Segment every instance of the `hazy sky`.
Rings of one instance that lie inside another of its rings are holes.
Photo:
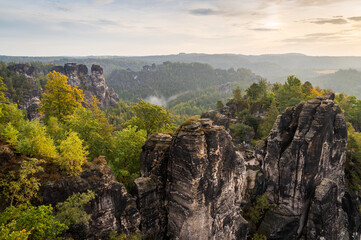
[[[173,54],[182,52],[191,53],[234,53],[238,54],[301,53],[312,55],[361,55],[361,0],[240,0],[236,1],[224,0],[81,0],[0,0],[0,55],[29,55],[33,56],[82,55],[119,55],[123,56]]]

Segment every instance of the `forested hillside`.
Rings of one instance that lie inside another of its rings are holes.
[[[341,92],[346,93],[349,95],[353,95],[359,98],[361,97],[361,72],[354,69],[349,69],[343,70],[341,69],[334,73],[330,74],[325,74],[320,76],[316,78],[313,82],[323,88],[327,88],[332,89],[337,92]]]
[[[114,56],[86,57],[22,57],[0,56],[0,61],[8,62],[28,62],[37,61],[62,65],[69,62],[73,62],[85,64],[89,67],[95,63],[101,65],[104,69],[105,77],[108,78],[111,72],[120,68],[125,69],[130,69],[134,71],[141,70],[144,65],[151,65],[154,63],[158,65],[168,61],[172,62],[189,63],[197,62],[211,65],[214,68],[228,69],[232,68],[236,69],[241,68],[246,68],[259,75],[271,82],[284,82],[288,75],[294,75],[302,79],[313,82],[320,76],[319,71],[336,71],[340,69],[351,69],[361,70],[361,57],[343,57],[321,56],[309,56],[301,54],[275,54],[253,55],[229,54],[181,54],[131,57]],[[345,92],[348,94],[354,94],[350,92]]]
[[[123,99],[116,104],[100,110],[98,99],[94,96],[86,98],[81,84],[72,86],[67,76],[54,71],[47,73],[55,65],[51,64],[34,63],[20,68],[23,72],[15,72],[12,66],[2,63],[0,73],[0,153],[5,158],[0,173],[0,184],[1,190],[0,221],[1,233],[15,238],[26,239],[44,239],[45,234],[52,237],[69,235],[79,226],[99,226],[96,222],[98,217],[105,220],[105,216],[89,215],[84,210],[84,206],[95,199],[99,201],[106,201],[91,191],[68,196],[60,202],[56,201],[52,207],[38,198],[47,189],[53,187],[56,182],[65,180],[93,184],[101,179],[103,185],[91,188],[99,194],[110,180],[106,178],[112,175],[118,187],[120,181],[130,191],[134,185],[134,180],[141,176],[140,156],[143,147],[149,137],[162,136],[167,140],[169,135],[155,135],[159,133],[175,134],[181,122],[188,117],[201,114],[204,110],[213,109],[218,110],[205,112],[202,116],[213,119],[216,124],[222,125],[232,136],[236,149],[244,151],[246,158],[255,145],[260,145],[269,133],[279,113],[302,102],[329,94],[329,90],[314,86],[308,81],[303,83],[296,76],[289,76],[284,83],[271,83],[245,69],[214,70],[210,65],[195,63],[189,64],[168,62],[160,65],[146,66],[141,71],[117,70],[112,73],[113,78],[109,84],[117,89]],[[335,101],[345,113],[348,131],[348,139],[347,160],[345,166],[346,180],[354,195],[359,195],[361,189],[361,100],[341,93],[335,95]],[[30,98],[35,90],[40,99],[36,117],[30,120],[22,105],[24,98]],[[256,205],[246,205],[245,216],[250,222],[263,218],[266,210]],[[163,98],[169,109],[143,101],[151,97]],[[197,117],[191,117],[180,126],[184,130],[196,122]],[[95,66],[96,70],[90,78],[97,76],[103,80],[99,66]],[[105,227],[100,233],[109,236],[109,232]],[[89,227],[86,234],[98,234]],[[124,188],[122,197],[128,194]],[[44,224],[50,227],[44,231]],[[72,76],[72,84],[77,79]],[[215,128],[220,132],[224,128]],[[116,237],[120,232],[111,235]]]
[[[237,86],[244,89],[252,83],[261,79],[256,75],[247,69],[228,69],[230,70],[215,69],[209,65],[198,63],[176,63],[166,62],[159,65],[150,65],[144,66],[142,71],[120,70],[114,70],[107,80],[109,84],[119,95],[124,101],[136,101],[141,98],[156,104],[169,107],[175,114],[198,115],[204,110],[215,107],[216,100],[224,100],[231,96],[231,88]]]

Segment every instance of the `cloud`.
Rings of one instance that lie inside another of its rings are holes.
[[[210,8],[199,8],[195,9],[189,10],[189,13],[193,15],[205,16],[212,15],[216,15],[221,14],[221,12]]]
[[[339,25],[342,24],[346,24],[349,22],[343,18],[320,18],[313,20],[309,21],[310,23],[319,24],[335,24]]]
[[[289,38],[282,40],[282,42],[297,43],[306,43],[311,42],[309,43],[318,42],[326,42],[330,41],[343,39],[347,38],[347,31],[343,30],[338,32],[321,33],[317,33],[307,34],[303,36],[291,38]]]
[[[296,0],[293,2],[295,2],[299,5],[307,7],[308,6],[320,6],[332,4],[337,3],[343,2],[347,2],[351,0]],[[289,2],[291,0],[285,0]]]
[[[257,31],[261,31],[265,32],[270,31],[276,31],[280,29],[268,28],[250,28],[249,30]]]
[[[114,2],[116,0],[93,0],[93,3],[101,5],[104,5],[109,4]]]
[[[349,20],[356,21],[361,21],[361,16],[355,16],[357,17],[352,17],[348,18]]]

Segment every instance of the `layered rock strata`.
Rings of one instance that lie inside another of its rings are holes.
[[[136,180],[141,219],[141,232],[146,234],[144,239],[157,239],[153,237],[159,235],[158,239],[166,238],[171,239],[245,239],[247,231],[246,222],[242,217],[240,207],[245,188],[246,180],[244,161],[240,154],[235,151],[230,135],[221,127],[212,125],[212,121],[204,118],[181,127],[174,137],[162,134],[151,137],[144,146],[141,160],[142,168],[142,178]],[[153,209],[153,213],[146,207],[146,203],[150,203]],[[151,190],[145,194],[145,189]],[[152,225],[152,221],[158,223]]]

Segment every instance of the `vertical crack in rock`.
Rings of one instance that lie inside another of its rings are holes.
[[[346,151],[347,133],[345,119],[338,106],[333,101],[335,95],[331,93],[324,97],[319,97],[313,100],[301,103],[296,107],[286,109],[277,119],[267,139],[266,147],[259,152],[264,152],[264,163],[263,170],[266,174],[264,180],[265,190],[271,203],[277,204],[277,208],[268,212],[259,228],[260,232],[266,233],[269,239],[281,239],[288,238],[293,239],[297,238],[302,239],[340,239],[347,234],[346,230],[348,223],[341,205],[345,190],[343,165],[346,159],[345,155]]]
[[[149,178],[155,185],[156,192],[161,193],[147,196],[141,195],[139,189],[146,189],[141,187],[140,180],[136,180],[138,199],[147,203],[158,202],[153,207],[153,212],[164,212],[162,216],[158,215],[153,218],[146,214],[147,206],[140,204],[141,228],[144,239],[245,239],[247,234],[247,223],[241,215],[241,203],[246,185],[246,173],[243,159],[240,154],[236,152],[230,136],[222,127],[216,126],[208,119],[202,119],[180,127],[173,137],[160,134],[151,137],[144,146],[141,159],[142,175],[140,179]],[[151,221],[160,222],[156,219],[164,219],[165,226],[159,227],[157,223],[152,225]],[[166,166],[166,171],[154,171],[160,165]],[[162,140],[167,139],[161,151]],[[164,198],[158,198],[163,194]]]

